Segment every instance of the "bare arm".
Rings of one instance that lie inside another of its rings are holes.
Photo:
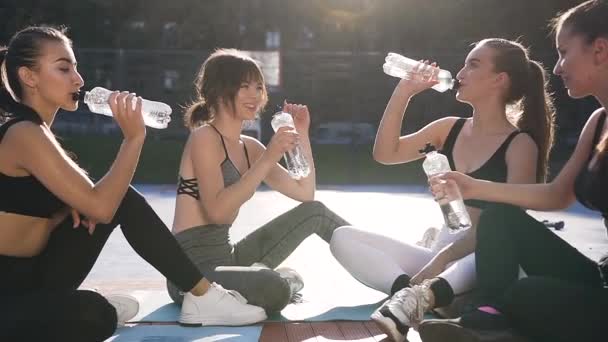
[[[411,81],[401,80],[395,89],[387,105],[379,126],[373,150],[373,156],[375,160],[383,164],[395,164],[409,162],[423,157],[418,151],[427,143],[431,143],[438,149],[442,147],[445,138],[457,118],[453,117],[442,118],[433,122],[416,132],[405,136],[401,136],[401,129],[407,107],[410,100],[419,90],[411,87]],[[435,83],[427,83],[431,86]]]
[[[456,182],[460,188],[465,198],[475,198],[488,201],[499,202],[536,210],[558,210],[566,208],[576,200],[574,192],[574,183],[577,175],[586,165],[593,147],[592,141],[600,111],[596,111],[589,119],[584,127],[574,152],[566,164],[555,179],[551,183],[543,184],[504,184],[472,179],[459,173],[451,172],[432,180],[433,193],[439,194],[443,185],[439,183],[443,178]]]
[[[298,133],[300,147],[306,158],[309,164],[310,172],[307,177],[297,180],[290,177],[286,169],[277,163],[271,170],[264,181],[264,182],[277,191],[295,200],[303,202],[314,200],[316,185],[316,174],[311,145],[309,137],[310,114],[306,105],[294,104],[285,102],[283,106],[283,111],[291,114],[294,120],[295,127]],[[265,150],[264,146],[258,143],[256,147],[258,155],[264,154]]]
[[[125,105],[127,100],[130,104],[131,97],[121,94],[112,98],[118,101],[112,105],[115,119],[119,124],[125,136],[123,143],[110,169],[97,184],[93,184],[77,165],[65,154],[47,127],[29,122],[18,123],[10,129],[3,143],[9,144],[15,153],[18,166],[34,176],[50,191],[69,206],[88,217],[98,222],[107,223],[112,219],[126,191],[135,171],[145,136],[145,128],[141,114],[141,100],[134,111]]]
[[[315,190],[316,185],[314,165],[309,138],[300,136],[300,146],[308,159],[311,170],[308,176],[299,180],[296,180],[290,177],[288,171],[281,165],[275,162],[268,173],[264,181],[268,186],[286,196],[298,201],[304,202],[314,200]],[[249,138],[252,142],[247,146],[253,146],[254,158],[262,157],[267,149],[261,143],[256,140]]]
[[[507,175],[507,183],[516,184],[523,184],[534,183],[536,179],[538,148],[530,136],[526,134],[518,134],[511,143],[506,153]],[[477,226],[473,225],[465,234],[462,238],[445,247],[439,254],[446,264],[453,261],[458,260],[474,252],[476,247],[476,232]]]

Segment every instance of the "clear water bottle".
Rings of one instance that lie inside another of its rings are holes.
[[[170,116],[172,112],[171,107],[164,103],[144,99],[142,102],[142,111],[145,125],[159,129],[167,128],[168,124],[171,120]],[[92,91],[82,92],[78,95],[78,100],[82,100],[89,107],[90,111],[100,114],[111,116],[113,115],[110,107],[108,101],[111,91],[101,87],[96,87],[91,90]],[[133,106],[135,106],[136,97],[133,100]]]
[[[310,166],[300,146],[296,144],[296,147],[284,155],[285,162],[290,176],[294,179],[299,179],[307,177],[310,172]],[[280,128],[286,126],[291,127],[295,129],[293,118],[290,114],[282,111],[276,113],[271,120],[271,124],[275,132]]]
[[[400,78],[409,79],[415,78],[414,69],[416,66],[421,64],[420,62],[403,56],[392,52],[390,52],[385,59],[383,67],[384,72],[389,75]],[[444,92],[449,89],[455,89],[457,86],[457,80],[454,79],[449,71],[440,69],[437,76],[437,81],[440,82],[432,87],[435,91]],[[422,77],[429,79],[433,71],[430,68],[426,68],[422,73]]]
[[[450,187],[447,194],[441,199],[438,199],[437,201],[443,214],[445,223],[448,228],[450,233],[456,233],[471,227],[471,220],[459,190],[458,187]],[[422,165],[425,172],[429,177],[436,174],[447,172],[451,170],[448,160],[446,156],[437,152],[434,146],[429,143],[427,143],[424,149],[419,152],[425,154],[426,158]]]

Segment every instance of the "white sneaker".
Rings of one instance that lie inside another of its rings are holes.
[[[409,327],[416,329],[423,318],[426,311],[430,309],[430,291],[428,279],[421,284],[405,288],[397,292],[371,315],[371,319],[377,323],[378,327],[394,341],[399,342],[404,341]]]
[[[218,325],[233,326],[253,324],[266,319],[267,317],[265,311],[260,307],[248,304],[245,298],[235,291],[230,291],[225,289],[218,284],[213,283],[205,294],[201,296],[196,296],[190,293],[184,295],[179,323],[185,326],[195,326]]]
[[[138,300],[134,297],[129,295],[119,294],[111,294],[103,297],[115,308],[117,314],[118,326],[120,327],[126,325],[124,324],[134,318],[137,314],[139,310],[139,304]]]

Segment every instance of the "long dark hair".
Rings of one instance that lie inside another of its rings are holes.
[[[33,69],[37,66],[38,61],[42,54],[42,45],[46,42],[65,42],[71,47],[72,43],[65,33],[67,29],[63,27],[58,28],[47,26],[30,26],[16,33],[10,40],[6,47],[0,47],[0,123],[12,117],[23,115],[31,115],[27,118],[40,124],[42,120],[33,110],[21,111],[17,110],[19,106],[25,106],[21,104],[23,96],[23,90],[19,78],[18,71],[20,67],[25,67]],[[77,168],[86,176],[87,171],[79,167],[76,163],[77,158],[75,154],[64,149],[54,135],[52,140],[73,164]]]
[[[184,117],[185,125],[191,130],[213,119],[214,112],[218,109],[220,103],[227,105],[234,109],[234,100],[243,81],[257,81],[264,85],[263,94],[263,108],[267,100],[267,92],[264,83],[264,77],[259,66],[253,59],[246,55],[235,49],[219,49],[212,53],[203,64],[194,83],[195,85],[196,97],[194,101],[187,109]]]
[[[548,90],[548,84],[545,70],[541,63],[530,59],[528,51],[523,45],[517,42],[498,38],[493,38],[480,41],[476,45],[485,45],[495,50],[494,63],[496,72],[504,72],[509,76],[510,86],[505,96],[506,103],[512,107],[515,113],[514,124],[518,129],[528,132],[536,143],[539,150],[537,164],[537,181],[546,181],[548,170],[548,161],[554,138],[555,114],[552,95]]]
[[[19,79],[18,72],[19,68],[26,67],[31,69],[35,68],[42,53],[42,47],[43,43],[48,41],[65,42],[71,46],[71,41],[65,34],[65,28],[57,28],[46,26],[32,26],[24,29],[16,33],[10,40],[6,47],[0,47],[0,112],[2,112],[3,119],[16,115],[14,111],[21,101],[23,96],[23,90]]]
[[[554,34],[555,34],[565,27],[569,29],[571,33],[584,37],[587,43],[591,44],[598,38],[608,38],[608,1],[604,0],[591,0],[580,4],[564,12],[559,14],[552,20],[550,25]],[[601,161],[608,152],[608,133],[600,141],[596,147],[598,153]]]

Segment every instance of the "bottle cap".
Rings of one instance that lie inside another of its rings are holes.
[[[430,153],[431,152],[436,151],[436,148],[430,143],[426,143],[425,147],[424,148],[419,150],[419,153],[424,154]]]

